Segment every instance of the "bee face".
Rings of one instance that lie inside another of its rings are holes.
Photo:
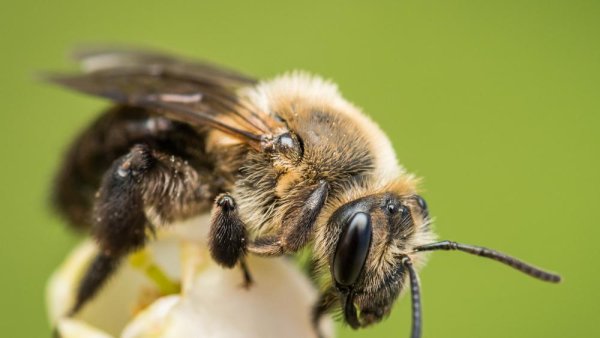
[[[330,252],[330,267],[333,283],[338,291],[347,322],[354,327],[366,326],[377,322],[389,314],[393,303],[400,293],[407,275],[402,263],[402,258],[412,250],[414,240],[418,238],[427,220],[427,207],[425,202],[420,196],[412,194],[405,196],[392,192],[385,192],[367,196],[342,205],[330,218],[329,226],[339,234],[335,249]]]

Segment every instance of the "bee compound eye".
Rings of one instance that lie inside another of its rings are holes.
[[[428,210],[428,206],[426,202],[422,197],[417,195],[416,198],[417,203],[422,212],[422,214],[426,217],[427,217],[429,212]]]
[[[351,217],[349,221],[344,227],[338,241],[333,262],[333,277],[338,284],[344,286],[349,286],[355,283],[365,263],[370,247],[372,236],[372,228],[370,215],[363,212],[357,212]]]

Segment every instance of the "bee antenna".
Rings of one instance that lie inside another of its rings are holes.
[[[408,256],[404,256],[402,259],[402,266],[408,270],[410,283],[411,295],[412,313],[412,317],[411,338],[420,338],[422,333],[422,321],[421,300],[420,287],[418,278],[415,270],[413,266],[412,262]]]
[[[524,262],[518,259],[497,251],[483,247],[459,243],[451,241],[440,241],[442,242],[431,243],[414,248],[414,252],[445,250],[457,250],[475,255],[493,259],[509,266],[537,279],[548,282],[557,283],[561,281],[561,277],[557,274],[545,271]]]

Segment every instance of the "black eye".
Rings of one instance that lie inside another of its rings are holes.
[[[370,215],[362,212],[356,212],[352,217],[343,230],[340,236],[337,246],[333,262],[333,275],[336,282],[343,286],[349,286],[355,283],[365,263],[370,246],[372,235],[372,229]]]
[[[423,216],[428,217],[428,213],[429,213],[427,204],[425,200],[420,196],[416,196],[416,200],[422,212]]]

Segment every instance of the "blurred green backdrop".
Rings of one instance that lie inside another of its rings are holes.
[[[498,248],[563,274],[562,285],[547,285],[493,263],[456,253],[436,253],[421,276],[423,286],[425,337],[600,337],[600,326],[595,322],[600,311],[598,253],[596,246],[600,226],[594,211],[600,204],[600,105],[597,94],[600,88],[600,1],[396,1],[351,3],[347,1],[306,1],[294,5],[276,1],[221,1],[217,4],[184,1],[52,1],[2,2],[0,13],[1,58],[0,135],[1,142],[0,331],[4,337],[49,337],[44,308],[44,281],[77,241],[47,209],[47,193],[52,174],[68,141],[107,103],[34,82],[34,74],[41,70],[70,69],[65,55],[74,45],[92,42],[120,42],[158,47],[215,61],[263,78],[299,67],[336,80],[347,98],[363,107],[390,134],[400,158],[409,169],[425,177],[426,194],[441,237]],[[339,337],[408,337],[409,327],[409,300],[404,297],[388,320],[372,329],[354,332],[341,327]]]

